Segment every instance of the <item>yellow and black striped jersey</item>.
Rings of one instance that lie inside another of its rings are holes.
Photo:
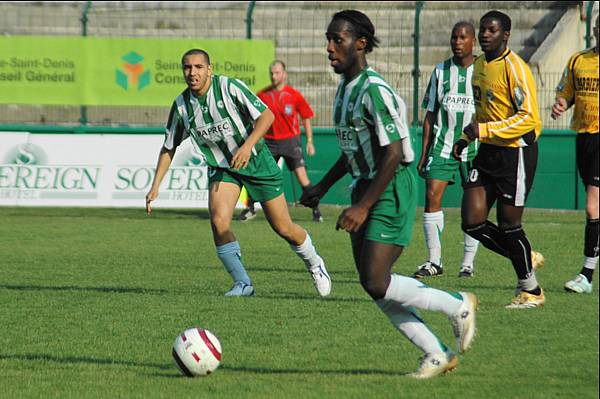
[[[556,96],[564,98],[570,106],[574,104],[574,111],[571,124],[571,128],[578,133],[598,133],[599,129],[599,55],[593,47],[576,53],[570,58],[564,71],[560,82],[556,89]]]
[[[507,48],[500,57],[487,62],[484,54],[477,57],[474,63],[474,69],[472,81],[476,112],[475,118],[479,125],[480,142],[505,147],[523,147],[535,142],[541,133],[542,125],[539,113],[535,83],[530,68],[519,56]]]

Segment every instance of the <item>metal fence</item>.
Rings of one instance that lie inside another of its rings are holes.
[[[387,79],[407,103],[410,122],[421,122],[424,115],[420,108],[413,119],[413,110],[419,106],[431,72],[435,64],[450,56],[449,39],[451,26],[460,19],[476,23],[485,10],[500,9],[513,17],[510,47],[527,59],[547,34],[539,26],[552,26],[569,7],[576,6],[579,2],[492,2],[397,2],[312,2],[308,1],[282,2],[97,2],[0,2],[0,32],[4,35],[38,35],[116,37],[235,39],[253,38],[274,40],[277,58],[285,61],[288,67],[290,84],[302,92],[315,111],[314,126],[331,127],[331,106],[339,77],[328,66],[324,34],[333,12],[353,8],[366,12],[374,24],[382,45],[368,56],[369,63]],[[0,124],[69,124],[154,126],[163,125],[169,109],[162,107],[96,107],[1,104],[0,109]],[[554,98],[554,90],[560,77],[558,73],[536,74],[540,108],[546,128],[566,128],[569,118],[553,121],[547,117]],[[415,30],[416,12],[419,8],[420,29]],[[415,64],[415,54],[420,61]]]

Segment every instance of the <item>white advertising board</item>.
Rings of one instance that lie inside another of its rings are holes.
[[[145,196],[151,186],[159,152],[164,138],[160,135],[124,134],[33,134],[25,132],[0,132],[0,206],[74,206],[97,207],[145,207]],[[158,199],[152,205],[156,208],[206,208],[208,203],[207,184],[207,167],[201,154],[186,140],[177,150],[171,166],[162,183]]]

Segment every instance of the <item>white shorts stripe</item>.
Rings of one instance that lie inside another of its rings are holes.
[[[519,147],[518,152],[517,178],[516,184],[515,206],[524,206],[525,202],[526,186],[526,176],[525,165],[524,161],[523,148]]]

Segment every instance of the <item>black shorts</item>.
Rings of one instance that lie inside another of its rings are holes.
[[[300,167],[304,167],[305,165],[302,148],[302,142],[300,136],[297,136],[292,138],[280,140],[265,139],[265,142],[277,162],[282,157],[283,157],[288,168],[292,171]]]
[[[594,134],[586,133],[578,133],[576,141],[576,159],[578,171],[585,186],[591,185],[599,188],[599,148],[598,133]]]
[[[496,191],[496,199],[500,202],[518,207],[523,207],[532,186],[537,165],[538,153],[538,143],[536,142],[531,145],[519,148],[496,146],[482,143],[474,160],[467,164],[467,175],[463,179],[463,187],[467,189],[473,187],[490,186]]]

